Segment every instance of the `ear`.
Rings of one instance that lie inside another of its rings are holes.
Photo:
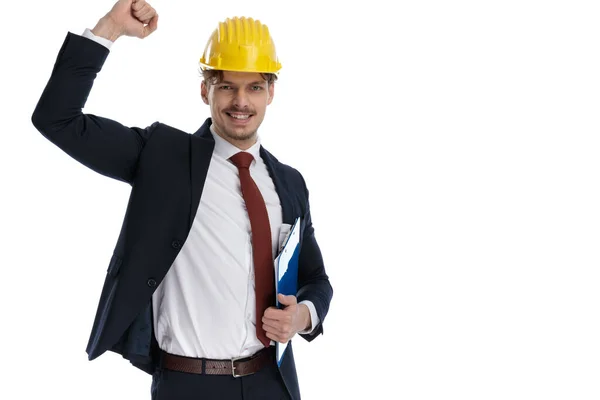
[[[205,81],[202,81],[201,84],[201,96],[204,103],[208,105],[209,104],[208,99],[208,89],[206,84]]]
[[[273,99],[274,95],[274,90],[275,84],[274,82],[270,84],[268,90],[269,97],[268,100],[267,105],[270,105]]]

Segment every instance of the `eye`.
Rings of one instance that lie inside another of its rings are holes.
[[[252,85],[252,90],[255,91],[259,91],[263,89],[263,87],[258,85],[254,85],[253,87]]]
[[[219,89],[224,90],[230,90],[231,88],[231,86],[227,85],[223,85],[219,86]]]

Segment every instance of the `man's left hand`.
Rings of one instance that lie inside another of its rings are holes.
[[[278,294],[278,302],[285,306],[283,310],[271,306],[266,310],[262,318],[263,328],[266,332],[266,336],[272,340],[282,343],[286,343],[298,332],[303,331],[311,326],[311,319],[308,307],[304,304],[297,304],[297,300],[295,296],[289,295]]]

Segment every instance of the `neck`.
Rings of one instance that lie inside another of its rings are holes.
[[[252,136],[254,137],[244,140],[239,140],[227,137],[220,136],[222,137],[227,141],[241,150],[246,150],[253,146],[256,142],[256,135]]]

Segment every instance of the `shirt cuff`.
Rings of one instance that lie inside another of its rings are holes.
[[[314,305],[311,301],[307,300],[300,302],[300,304],[304,304],[308,307],[311,318],[311,326],[307,329],[303,331],[298,332],[298,333],[303,334],[310,334],[319,323],[319,318],[316,312],[316,309]]]
[[[110,50],[111,47],[114,42],[102,37],[94,35],[91,31],[90,29],[86,28],[82,36],[94,41],[104,46],[105,47]]]

